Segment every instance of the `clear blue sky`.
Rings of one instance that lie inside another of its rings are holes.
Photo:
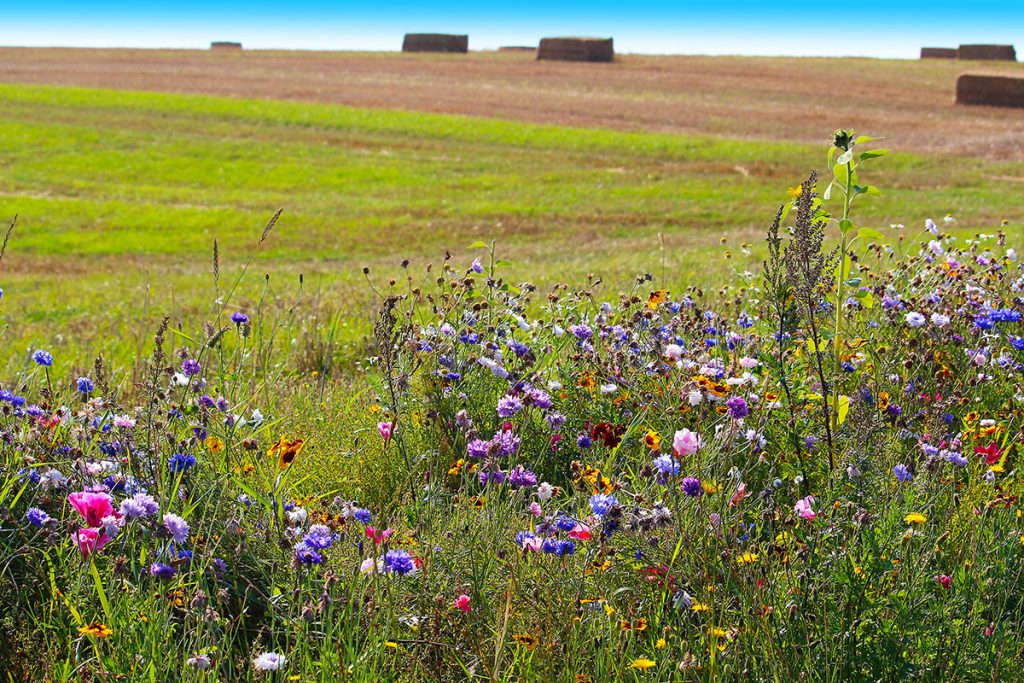
[[[823,3],[772,3],[735,0],[730,2],[643,0],[534,0],[457,2],[452,0],[364,0],[360,2],[316,0],[290,3],[229,0],[154,0],[150,2],[88,2],[61,0],[7,0],[0,16],[0,45],[205,48],[211,40],[237,40],[252,48],[396,50],[405,31],[469,33],[471,49],[488,49],[502,45],[535,44],[540,37],[556,35],[613,36],[619,52],[724,54],[847,55],[915,58],[921,45],[950,46],[970,42],[1012,43],[1024,53],[1024,0],[935,1],[869,0]]]

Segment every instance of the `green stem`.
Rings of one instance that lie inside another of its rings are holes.
[[[848,161],[846,165],[846,181],[845,185],[843,215],[841,227],[840,263],[837,271],[836,292],[836,308],[833,340],[834,348],[833,410],[831,411],[832,431],[836,433],[838,426],[838,406],[840,393],[839,380],[841,369],[841,341],[843,294],[846,279],[845,262],[848,245],[847,238],[847,228],[851,207],[852,175],[852,163]]]

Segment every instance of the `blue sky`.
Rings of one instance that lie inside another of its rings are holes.
[[[139,2],[79,2],[61,1],[11,2],[4,10],[0,43],[7,45],[49,46],[205,48],[211,40],[237,40],[252,48],[397,50],[406,31],[469,33],[471,49],[487,49],[504,45],[535,44],[540,37],[556,35],[613,36],[619,52],[710,54],[856,55],[886,57],[915,57],[921,45],[950,46],[970,42],[1012,43],[1024,53],[1024,0],[985,0],[978,2],[872,0],[824,3],[707,2],[648,0],[539,1],[367,0],[361,2],[313,0],[297,3],[265,2],[261,0],[216,2],[190,0]]]

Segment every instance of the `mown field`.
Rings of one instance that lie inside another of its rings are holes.
[[[240,287],[243,305],[253,307],[263,295],[275,305],[339,316],[334,339],[357,342],[368,330],[371,290],[360,269],[367,266],[377,287],[401,275],[400,261],[408,257],[417,269],[477,240],[497,240],[501,254],[513,262],[510,279],[582,281],[589,272],[618,287],[637,273],[653,271],[668,285],[730,267],[724,256],[758,239],[789,187],[822,162],[819,145],[569,128],[456,116],[348,108],[334,105],[20,85],[0,85],[0,145],[4,155],[0,186],[0,215],[20,217],[3,265],[4,307],[5,335],[8,371],[26,362],[28,350],[44,344],[58,351],[61,363],[86,364],[98,350],[123,362],[131,359],[162,315],[177,319],[208,316],[218,309],[212,266],[216,240],[223,288],[253,251],[265,223],[279,207],[285,212]],[[1017,200],[1023,177],[1019,163],[959,155],[918,155],[895,138],[886,143],[897,151],[879,181],[887,193],[863,206],[865,225],[905,223],[916,229],[925,216],[953,213],[965,231],[1020,230],[1024,205]]]

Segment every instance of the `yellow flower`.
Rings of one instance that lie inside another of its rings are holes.
[[[209,450],[213,453],[221,453],[224,449],[224,441],[218,437],[214,436],[209,436],[206,440],[206,445]]]
[[[112,634],[112,630],[105,625],[99,622],[93,622],[83,626],[78,629],[79,633],[98,638],[103,638]]]
[[[918,524],[923,523],[927,521],[927,516],[921,513],[915,513],[911,513],[905,516],[906,523],[911,524]]]
[[[387,647],[391,649],[396,649],[399,647],[398,646],[397,642],[391,641],[387,641],[383,644]]]
[[[303,448],[305,443],[304,439],[289,440],[283,436],[268,450],[268,457],[278,457],[280,470],[287,469],[294,461]]]
[[[701,486],[706,494],[711,495],[718,491],[718,487],[717,482],[711,481],[702,481]]]
[[[652,451],[656,452],[660,450],[661,438],[657,432],[653,430],[649,430],[644,439],[646,446]]]
[[[667,642],[665,638],[660,638],[656,641],[655,648],[658,649],[663,649],[667,646]]]
[[[381,406],[378,404],[373,404],[368,408],[368,412],[371,414],[376,414],[381,412]]]
[[[754,563],[759,559],[759,555],[755,553],[748,552],[743,554],[737,558],[737,564],[743,565],[748,564]]]
[[[648,303],[648,307],[651,309],[655,309],[667,299],[668,293],[666,290],[657,290],[650,293]]]
[[[799,198],[802,193],[802,186],[798,185],[793,187],[787,188],[787,194],[794,198]]]
[[[695,600],[692,604],[691,609],[696,613],[705,612],[710,610],[710,607],[706,604]]]
[[[642,657],[634,660],[631,664],[632,667],[641,671],[645,671],[655,666],[656,665],[656,661]]]
[[[539,639],[534,636],[527,634],[517,634],[513,636],[513,640],[529,649],[535,648],[539,643]]]

